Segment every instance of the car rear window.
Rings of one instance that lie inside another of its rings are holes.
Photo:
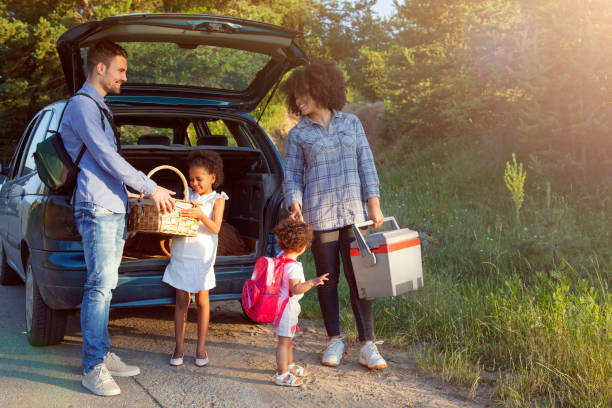
[[[161,43],[124,42],[119,44],[128,52],[128,60],[127,83],[188,86],[240,91],[245,90],[254,79],[256,75],[269,61],[271,57],[265,54],[235,49],[204,45],[192,46],[183,46],[173,43]],[[81,48],[81,56],[86,62],[87,48]],[[86,74],[87,70],[85,62],[84,68]]]

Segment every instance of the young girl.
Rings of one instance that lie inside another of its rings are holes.
[[[199,203],[197,207],[181,210],[180,215],[194,217],[201,221],[197,237],[175,237],[172,242],[170,262],[166,269],[162,280],[176,289],[176,303],[174,316],[176,345],[169,365],[178,366],[183,364],[185,331],[187,311],[190,303],[190,293],[195,293],[197,309],[198,338],[196,352],[195,365],[201,367],[209,362],[206,350],[206,339],[209,323],[210,310],[209,305],[209,290],[215,287],[215,278],[213,266],[215,262],[218,242],[218,234],[221,226],[225,204],[228,197],[225,193],[218,193],[212,189],[223,183],[223,175],[222,160],[216,152],[200,150],[192,152],[188,157],[189,179],[191,188],[189,200]]]
[[[275,384],[283,386],[302,386],[302,377],[306,375],[305,369],[293,363],[292,339],[297,328],[298,318],[300,311],[299,301],[305,292],[318,285],[323,285],[327,278],[327,274],[306,281],[301,263],[297,261],[297,257],[302,254],[311,243],[313,234],[312,229],[303,222],[287,218],[274,228],[278,246],[284,251],[279,257],[284,262],[282,278],[279,293],[279,314],[274,323],[278,340],[276,352],[277,372],[275,378]]]

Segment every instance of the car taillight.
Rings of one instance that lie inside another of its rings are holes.
[[[81,238],[78,232],[74,218],[72,206],[67,202],[68,200],[64,197],[56,197],[50,196],[46,204],[44,218],[44,233],[50,239],[66,241],[80,241]]]

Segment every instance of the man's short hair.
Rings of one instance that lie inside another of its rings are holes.
[[[90,46],[87,53],[87,61],[88,73],[101,62],[108,66],[109,66],[112,59],[116,56],[121,56],[127,59],[128,57],[126,50],[117,44],[108,40],[100,40]]]

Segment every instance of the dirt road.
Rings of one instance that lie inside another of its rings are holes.
[[[357,364],[358,346],[350,343],[341,366],[333,369],[319,365],[319,355],[325,343],[325,332],[314,322],[302,322],[302,333],[296,336],[294,353],[297,361],[305,363],[310,372],[302,388],[281,387],[273,385],[275,334],[265,326],[250,324],[244,320],[237,302],[213,303],[208,345],[210,365],[199,369],[193,363],[196,335],[195,310],[190,310],[187,331],[185,364],[177,369],[168,365],[169,354],[173,347],[173,309],[169,307],[148,308],[112,311],[109,325],[113,350],[129,363],[140,365],[142,372],[138,377],[117,379],[123,393],[118,397],[103,398],[90,395],[80,384],[80,357],[81,343],[78,315],[70,316],[65,342],[57,346],[38,348],[29,347],[24,331],[23,304],[24,286],[0,287],[0,404],[4,407],[209,407],[373,407],[476,407],[483,406],[461,397],[466,391],[458,391],[416,371],[406,352],[382,346],[383,353],[389,363],[389,368],[382,372],[370,372]]]

